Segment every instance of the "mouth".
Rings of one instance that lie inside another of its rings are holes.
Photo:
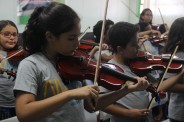
[[[9,45],[16,45],[16,42],[8,42]]]

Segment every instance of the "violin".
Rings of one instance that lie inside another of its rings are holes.
[[[149,35],[145,37],[139,37],[139,39],[144,39],[149,40],[152,44],[156,44],[160,43],[165,42],[168,40],[168,36],[166,35],[165,35],[161,37],[159,37],[159,36],[155,34],[150,34],[152,35]]]
[[[168,36],[164,35],[166,36],[160,37],[157,35],[151,34],[153,35],[149,36],[148,40],[152,41],[150,42],[154,44],[163,42],[168,40]]]
[[[28,54],[27,51],[26,51],[22,49],[19,50],[18,51],[16,50],[12,50],[14,51],[7,52],[7,58],[4,59],[8,60],[6,59],[11,60],[15,60],[13,61],[18,60],[24,59],[27,55]]]
[[[94,42],[94,40],[80,40],[80,42],[79,49],[85,51],[89,52],[91,50],[95,47],[93,46],[99,46],[99,44]]]
[[[67,79],[73,81],[79,80],[82,81],[86,79],[94,80],[96,65],[96,61],[92,60],[91,60],[84,55],[82,56],[66,56],[59,59],[57,65],[57,69],[60,75],[65,79]],[[98,80],[98,84],[110,90],[119,90],[126,82],[127,81],[137,82],[137,79],[129,76],[125,74],[124,73],[123,69],[113,64],[108,63],[104,63],[100,65],[100,70]],[[153,86],[149,85],[149,86],[147,89],[147,91],[151,92],[153,96],[155,96],[158,100],[158,94],[156,90]],[[78,51],[77,53],[79,54]]]
[[[145,53],[146,52],[140,51],[139,51],[136,58],[132,59],[129,64],[131,69],[137,74],[142,75],[149,72],[153,70],[160,70],[164,71],[167,66],[170,56],[171,55],[166,54],[153,56],[153,55]],[[184,60],[182,59],[174,58],[168,70],[168,72],[173,73],[177,73],[181,71],[182,69],[182,64],[184,64]]]

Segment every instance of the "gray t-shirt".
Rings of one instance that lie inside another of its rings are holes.
[[[18,70],[14,91],[15,95],[17,91],[23,91],[31,93],[35,95],[37,100],[42,100],[60,93],[65,91],[69,89],[74,89],[82,86],[81,82],[77,81],[75,82],[71,82],[66,86],[62,81],[55,68],[54,63],[53,64],[41,53],[36,53],[24,59],[20,64],[18,68]],[[71,100],[62,107],[58,109],[58,110],[47,117],[39,121],[40,122],[85,122],[86,120],[85,121],[83,102],[82,100]]]
[[[170,118],[180,121],[184,121],[184,93],[172,93],[170,94],[169,107],[168,111],[169,113],[169,118]],[[179,52],[175,54],[177,55],[176,56],[182,59],[184,59],[184,54],[183,52]],[[183,76],[182,81],[181,79],[178,83],[184,84],[184,78]]]
[[[0,74],[0,107],[15,107],[15,98],[13,94],[13,90],[14,84],[15,83],[14,78],[11,74],[13,73],[9,72],[11,73],[4,72],[3,74]],[[5,71],[7,70],[8,71],[13,71],[11,72],[16,73],[19,62],[18,60],[16,61],[6,60],[2,60],[0,64],[0,68]],[[3,57],[7,57],[7,52],[3,51],[0,51],[0,53]]]
[[[147,91],[136,91],[138,92],[133,92],[128,94],[117,101],[116,103],[120,105],[121,107],[129,109],[143,109],[147,108],[147,107],[149,103],[149,95]],[[122,68],[123,69],[125,74],[130,76],[132,77],[136,77],[137,75],[132,72],[129,67],[124,65],[118,64],[115,60],[111,59],[108,63],[111,63],[116,65]],[[112,115],[111,118],[111,122],[139,122],[139,120],[126,117],[121,117]],[[142,121],[141,119],[140,121]]]

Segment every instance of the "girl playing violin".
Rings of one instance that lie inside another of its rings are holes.
[[[14,81],[15,77],[15,73],[17,69],[19,61],[16,61],[6,60],[7,57],[9,52],[16,50],[18,50],[18,43],[17,45],[18,37],[18,30],[16,26],[12,21],[8,20],[1,20],[0,23],[0,61],[1,59],[0,68],[0,97],[0,120],[6,119],[12,117],[16,115],[15,110],[15,99],[13,93],[13,87],[15,82]]]
[[[138,78],[138,83],[133,85],[126,86],[116,91],[104,95],[99,97],[99,90],[97,85],[82,86],[80,81],[69,81],[65,84],[62,77],[58,75],[56,64],[58,56],[72,56],[79,45],[78,36],[80,33],[80,20],[78,16],[74,10],[66,5],[61,3],[52,2],[46,7],[39,7],[35,9],[30,18],[26,27],[26,30],[23,32],[24,48],[31,54],[21,62],[18,69],[16,81],[14,91],[16,98],[16,108],[17,116],[20,121],[33,122],[33,121],[56,122],[85,122],[84,108],[91,112],[102,108],[112,103],[118,99],[122,97],[128,93],[137,90],[141,90],[145,89],[148,85],[147,81],[142,78]],[[94,102],[98,100],[98,102]]]
[[[145,38],[146,37],[145,41],[144,41],[143,45],[146,50],[146,51],[150,52],[150,53],[155,55],[160,53],[162,51],[163,47],[166,44],[164,43],[160,43],[166,40],[168,39],[165,36],[166,32],[165,34],[163,28],[164,27],[166,27],[168,31],[168,27],[163,25],[162,23],[159,27],[159,29],[154,29],[152,22],[153,16],[152,12],[149,8],[145,8],[147,9],[144,9],[140,15],[139,22],[138,24],[140,27],[139,37],[141,38]],[[161,32],[163,33],[162,36],[160,32]]]
[[[108,32],[110,28],[114,23],[112,20],[106,20],[104,34],[103,43],[102,47],[103,45],[103,50],[101,52],[101,57],[102,61],[106,62],[110,60],[111,59],[113,55],[112,56],[112,52],[109,48],[108,43]],[[95,42],[98,43],[100,42],[100,40],[102,28],[103,21],[101,20],[99,21],[94,25],[93,29],[93,33],[95,37]],[[98,58],[98,46],[95,46],[91,52],[90,53],[90,57],[94,58],[96,61]]]
[[[184,77],[180,78],[182,79],[176,80],[175,84],[170,85],[173,86],[166,89],[164,90],[171,92],[170,97],[169,103],[169,107],[168,111],[169,115],[168,115],[170,119],[171,122],[183,122],[184,120],[184,103],[183,105],[184,97]],[[165,52],[163,53],[172,53],[175,48],[177,44],[178,43],[179,43],[179,47],[176,53],[176,56],[182,59],[184,59],[184,47],[183,49],[184,41],[184,17],[183,17],[176,19],[171,26],[168,37],[168,41],[165,48]],[[170,75],[172,76],[171,73]],[[173,75],[175,75],[174,73]]]
[[[146,52],[148,52],[154,55],[158,55],[159,54],[158,50],[159,52],[158,46],[152,44],[150,37],[152,35],[148,34],[150,35],[145,35],[142,37],[144,38],[139,40],[139,44],[141,49],[142,50]],[[152,30],[151,28],[151,24],[150,24],[147,22],[140,22],[142,23],[138,23],[139,29],[140,27],[139,33],[143,33],[141,32]]]
[[[150,24],[152,27],[152,22],[153,16],[152,11],[148,8],[147,8],[143,10],[140,15],[139,22],[139,23],[146,22]],[[156,34],[159,36],[162,34],[157,30],[155,30],[151,28],[151,29],[140,32],[139,35],[141,37],[145,35]]]
[[[133,72],[129,66],[129,61],[135,57],[136,57],[138,50],[138,42],[137,44],[138,38],[138,30],[137,26],[126,22],[119,22],[112,26],[112,27],[109,31],[109,44],[111,45],[114,52],[114,57],[108,62],[117,65],[123,69],[125,73],[126,74],[130,76],[136,77],[137,75],[133,73]],[[144,118],[148,122],[152,121],[152,118],[149,112],[146,108],[147,108],[149,102],[148,93],[145,91],[139,91],[137,92],[133,92],[128,94],[113,104],[110,105],[104,109],[103,110],[108,113],[112,114],[111,119],[112,122],[138,122],[142,120]],[[173,81],[180,78],[183,74],[183,70],[181,73],[173,77],[175,78]],[[150,76],[147,78],[151,81],[156,80]],[[170,82],[171,82],[169,78],[165,83]]]

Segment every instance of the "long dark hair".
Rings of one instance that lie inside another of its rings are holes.
[[[171,26],[168,36],[168,40],[164,50],[164,53],[170,53],[175,49],[176,45],[176,43],[180,41],[178,51],[183,51],[184,53],[184,17],[183,17],[176,19]]]
[[[142,19],[142,15],[143,17],[147,11],[150,11],[152,13],[151,9],[147,8],[146,8],[141,12],[139,20],[139,24],[140,23],[145,21]],[[152,24],[152,20],[148,23],[151,24]],[[153,15],[152,16],[153,18]]]
[[[99,21],[94,25],[93,29],[93,33],[95,37],[95,42],[98,43],[100,42],[100,40],[102,28],[103,21],[101,20]],[[106,34],[110,27],[110,25],[113,25],[115,23],[111,20],[106,20],[104,34]]]
[[[25,31],[23,32],[24,48],[26,50],[31,54],[41,51],[42,47],[46,45],[47,43],[47,41],[45,37],[45,33],[46,31],[50,31],[54,36],[59,37],[60,34],[70,31],[80,20],[80,19],[74,10],[68,6],[64,4],[55,2],[51,2],[47,7],[39,7],[35,9],[30,18],[26,27]]]
[[[17,34],[19,34],[18,29],[14,22],[13,22],[9,20],[1,20],[0,23],[0,31],[2,31],[2,29],[6,27],[8,25],[10,25],[16,28],[17,32]],[[9,49],[5,51],[17,50],[19,47],[18,46],[18,42],[13,49]],[[17,39],[17,41],[18,41],[18,40]]]

